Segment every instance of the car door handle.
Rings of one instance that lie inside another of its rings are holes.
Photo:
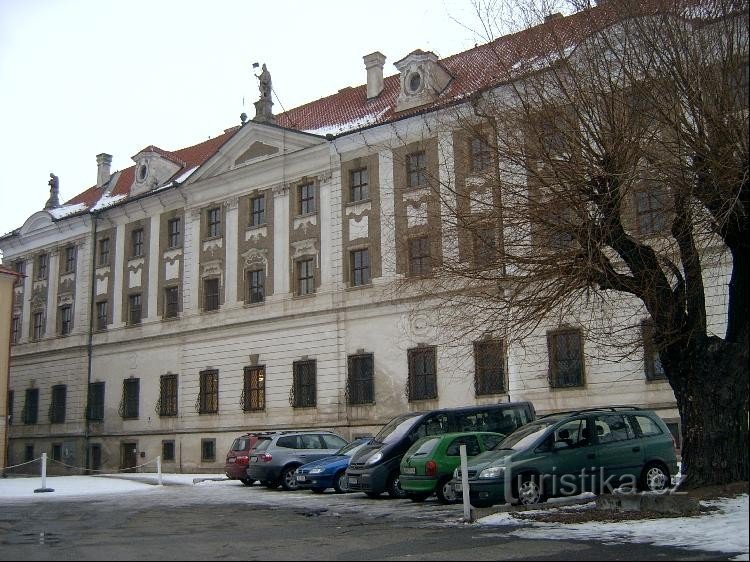
[[[632,452],[640,452],[640,447],[633,447],[632,450]]]

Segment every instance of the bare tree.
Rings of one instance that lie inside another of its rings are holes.
[[[588,316],[589,327],[611,344],[617,335],[647,334],[673,389],[681,417],[684,438],[682,458],[687,487],[748,479],[748,359],[750,264],[748,137],[748,5],[730,0],[665,1],[651,3],[611,0],[596,7],[572,6],[574,14],[492,42],[497,85],[473,96],[469,103],[453,107],[445,121],[462,148],[455,165],[456,182],[433,182],[440,227],[456,234],[456,248],[443,248],[431,267],[429,281],[418,279],[444,306],[438,307],[456,338],[476,330],[496,330],[521,341],[549,318]],[[536,14],[531,3],[521,13]],[[711,305],[721,308],[719,315],[709,313]],[[487,4],[476,12],[487,18]]]

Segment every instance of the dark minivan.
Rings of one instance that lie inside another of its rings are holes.
[[[443,409],[423,412],[411,412],[398,416],[385,425],[375,437],[370,445],[363,447],[352,459],[346,473],[350,492],[360,491],[371,497],[376,497],[386,490],[391,498],[403,498],[407,496],[399,484],[400,463],[404,454],[418,439],[430,435],[440,435],[451,432],[485,431],[509,434],[519,427],[535,420],[535,410],[531,402],[512,402],[506,403]]]

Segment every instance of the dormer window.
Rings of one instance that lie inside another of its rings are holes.
[[[148,172],[148,168],[147,163],[142,163],[138,168],[137,181],[139,182],[143,182],[147,178]]]
[[[402,111],[434,102],[445,89],[452,78],[445,68],[440,64],[438,58],[434,53],[416,50],[403,59],[395,63],[396,68],[400,71],[401,85],[400,93],[397,100],[396,111]]]
[[[418,72],[413,72],[409,74],[407,81],[408,87],[408,93],[414,94],[418,93],[422,85],[422,75]]]

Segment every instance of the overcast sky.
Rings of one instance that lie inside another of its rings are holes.
[[[470,48],[483,40],[471,30],[477,27],[470,0],[275,0],[271,1],[243,0],[0,0],[0,194],[0,235],[20,227],[31,214],[42,209],[49,196],[50,172],[60,177],[60,200],[64,202],[96,183],[96,155],[103,152],[113,155],[112,172],[134,165],[131,157],[151,143],[168,151],[191,146],[240,123],[239,115],[244,111],[252,118],[258,89],[252,63],[267,63],[276,95],[274,112],[278,113],[367,81],[362,57],[379,49],[386,57],[385,76],[397,73],[393,63],[419,47],[445,57]]]

